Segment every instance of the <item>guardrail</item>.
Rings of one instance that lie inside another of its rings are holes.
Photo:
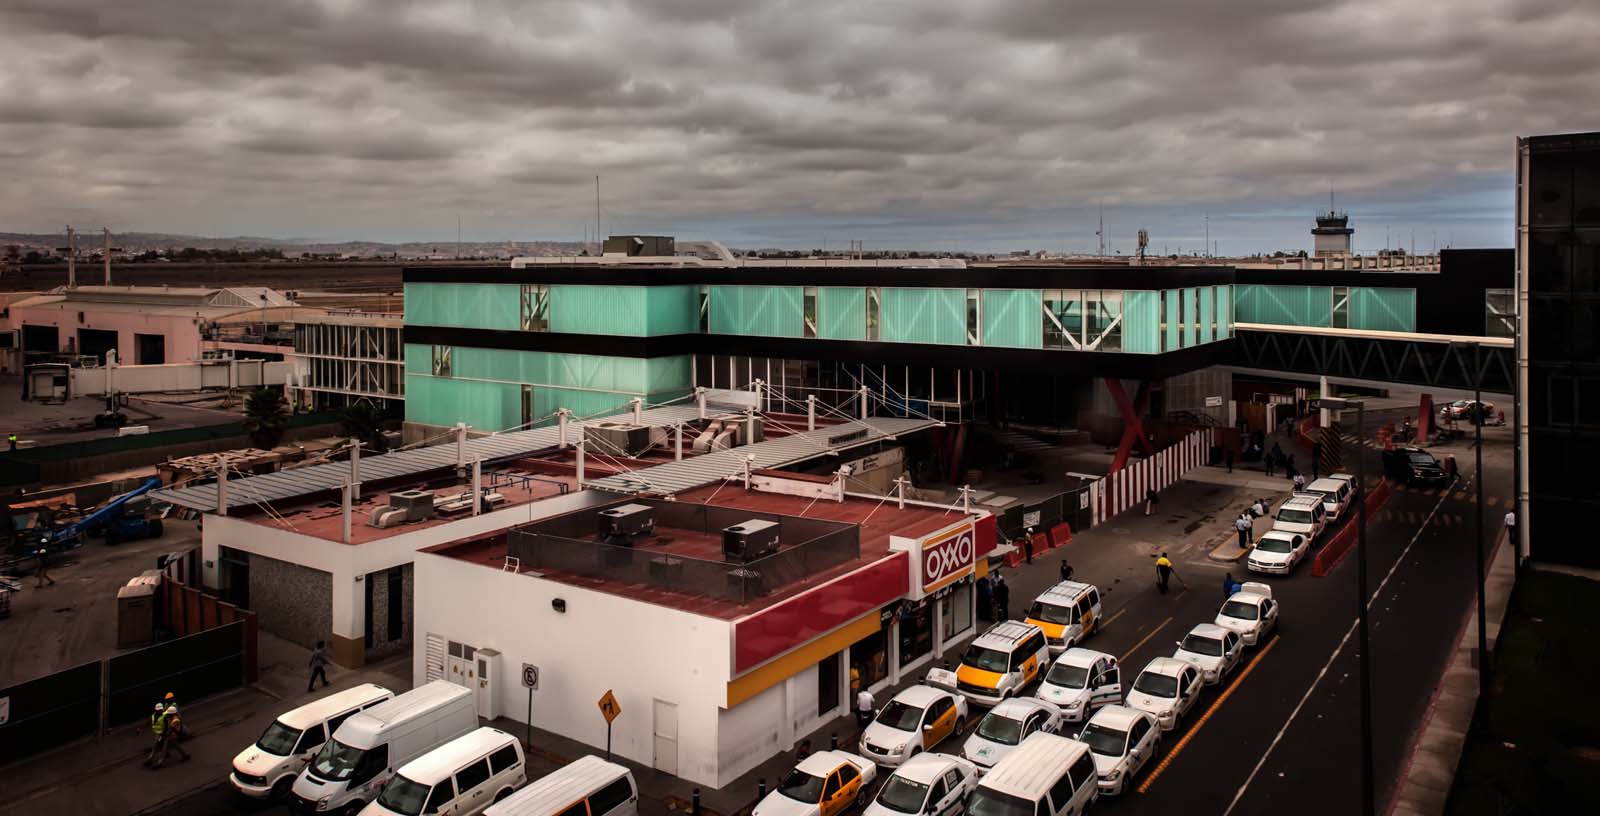
[[[1361,520],[1359,514],[1353,522],[1344,524],[1341,530],[1318,551],[1312,560],[1312,575],[1319,577],[1323,577],[1329,574],[1351,550],[1358,538],[1358,532]],[[1368,520],[1385,505],[1392,492],[1392,487],[1385,477],[1365,496],[1366,505],[1365,512]]]

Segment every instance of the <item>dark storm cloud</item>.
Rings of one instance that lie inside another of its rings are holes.
[[[584,0],[545,3],[510,0],[0,0],[8,47],[0,53],[0,144],[36,160],[11,167],[21,195],[0,202],[0,225],[37,228],[77,213],[151,229],[414,237],[466,209],[498,234],[562,234],[592,219],[593,176],[602,174],[615,223],[713,232],[741,219],[771,227],[792,215],[814,229],[868,220],[901,237],[916,223],[979,246],[1099,204],[1141,208],[1179,228],[1194,203],[1320,200],[1329,186],[1376,201],[1503,185],[1516,134],[1587,127],[1600,99],[1600,5],[1587,0],[1252,0],[1201,5],[1183,0]],[[217,226],[219,208],[240,224]]]

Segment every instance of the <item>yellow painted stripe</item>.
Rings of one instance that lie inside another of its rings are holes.
[[[879,612],[874,610],[834,631],[773,660],[727,683],[726,690],[726,707],[730,709],[764,691],[878,630],[879,626]]]
[[[1127,606],[1124,606],[1109,617],[1101,621],[1099,625],[1102,628],[1108,626],[1117,619],[1127,612]]]
[[[1194,736],[1241,684],[1244,680],[1279,641],[1279,637],[1275,634],[1273,638],[1235,678],[1180,739],[1166,754],[1154,769],[1149,772],[1137,789],[1143,795]]]
[[[1119,657],[1119,662],[1124,661],[1146,643],[1157,633],[1168,624],[1172,622],[1173,617],[1167,617],[1125,653]]]

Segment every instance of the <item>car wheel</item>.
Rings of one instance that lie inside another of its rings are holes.
[[[958,717],[955,724],[953,734],[955,737],[959,738],[963,736],[965,728],[965,718]]]
[[[366,803],[360,800],[356,800],[342,810],[343,816],[357,816],[364,807]]]
[[[273,799],[281,800],[287,797],[292,788],[295,777],[291,775],[281,778],[272,785],[269,796]]]
[[[494,801],[498,802],[510,796],[514,791],[510,788],[504,788],[496,794]]]

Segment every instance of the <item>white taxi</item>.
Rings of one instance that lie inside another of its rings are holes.
[[[1086,719],[1097,707],[1118,702],[1123,698],[1120,671],[1117,658],[1109,654],[1082,648],[1071,648],[1055,659],[1036,693],[1037,697],[1058,707],[1066,721],[1078,722]]]
[[[1198,669],[1186,662],[1166,657],[1158,657],[1151,661],[1137,677],[1127,696],[1126,706],[1151,714],[1163,730],[1172,730],[1197,701],[1203,684]]]
[[[979,772],[972,762],[945,754],[924,753],[910,759],[887,778],[876,799],[865,809],[863,816],[955,816],[963,811],[966,798],[978,784]]]
[[[1237,634],[1214,624],[1198,624],[1178,643],[1173,658],[1190,664],[1199,670],[1206,685],[1218,683],[1239,664],[1243,651],[1243,642]]]
[[[1305,535],[1278,530],[1272,530],[1262,535],[1250,551],[1247,560],[1247,569],[1252,572],[1288,575],[1309,554],[1309,540]]]
[[[863,797],[865,788],[875,779],[876,769],[873,763],[857,755],[837,750],[815,752],[798,764],[781,783],[754,807],[751,816],[836,816],[852,807]]]
[[[991,709],[980,721],[962,748],[962,756],[986,771],[1008,754],[1029,735],[1036,732],[1058,733],[1064,721],[1060,709],[1049,703],[1036,698],[1013,698],[1001,702]]]
[[[1106,795],[1116,795],[1124,791],[1137,773],[1159,752],[1161,729],[1150,714],[1123,705],[1111,705],[1100,709],[1084,726],[1076,739],[1089,747],[1094,760],[1100,793]]]
[[[1223,604],[1214,620],[1215,624],[1238,634],[1247,646],[1257,645],[1277,626],[1279,613],[1278,605],[1272,597],[1271,586],[1258,582],[1247,582]]]
[[[897,766],[916,754],[933,748],[948,736],[960,737],[964,733],[968,715],[968,703],[964,697],[946,690],[924,685],[916,685],[902,690],[885,705],[862,733],[859,750],[866,758],[884,766]]]

